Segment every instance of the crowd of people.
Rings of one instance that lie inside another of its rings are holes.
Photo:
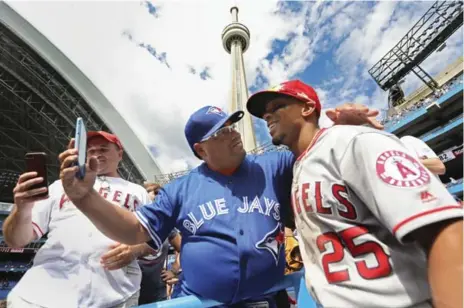
[[[408,115],[411,113],[429,105],[442,96],[457,85],[463,83],[463,77],[464,76],[460,75],[453,78],[445,84],[439,89],[424,98],[422,98],[414,104],[403,107],[398,108],[395,112],[387,116],[381,120],[381,123],[386,126],[392,126],[398,123]]]
[[[32,262],[28,263],[11,261],[7,261],[9,262],[0,263],[0,272],[10,271],[14,271],[25,272],[32,266]]]
[[[355,104],[346,104],[328,111],[327,115],[336,125],[330,129],[320,129],[318,125],[322,104],[313,88],[299,81],[290,81],[251,96],[246,107],[251,114],[266,121],[274,144],[287,146],[291,151],[266,152],[259,155],[245,153],[239,132],[233,126],[245,115],[241,110],[229,115],[214,106],[204,106],[191,115],[183,131],[192,153],[204,163],[184,176],[162,187],[150,182],[143,187],[120,178],[117,172],[124,148],[116,135],[105,132],[88,132],[86,153],[88,158],[83,179],[77,178],[77,151],[72,140],[59,156],[61,178],[48,187],[33,188],[44,180],[34,172],[22,173],[14,190],[14,206],[3,226],[5,242],[12,247],[22,247],[46,234],[48,239],[35,256],[33,265],[10,293],[7,300],[8,307],[131,307],[145,303],[192,295],[222,302],[221,307],[266,308],[289,307],[290,303],[284,291],[268,294],[267,290],[281,281],[285,273],[301,270],[304,264],[307,289],[319,305],[330,307],[381,307],[385,305],[431,307],[431,303],[457,308],[462,302],[462,209],[428,169],[442,172],[435,158],[419,153],[413,140],[409,146],[382,130],[382,126],[375,120],[376,112]],[[166,270],[166,255],[170,244],[178,253],[172,269]],[[373,254],[379,266],[366,265],[365,254]],[[458,239],[458,245],[449,246],[449,238]],[[448,253],[441,256],[436,246]],[[413,284],[416,289],[412,294],[409,289]]]

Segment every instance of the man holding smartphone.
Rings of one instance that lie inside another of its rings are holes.
[[[21,175],[14,190],[14,207],[3,226],[4,239],[10,247],[24,247],[32,241],[41,238],[44,234],[48,234],[48,239],[35,256],[33,266],[13,289],[8,297],[8,307],[114,307],[123,308],[137,305],[141,279],[141,272],[136,259],[151,252],[147,244],[129,246],[112,241],[96,229],[91,223],[74,205],[67,196],[59,179],[48,187],[32,188],[43,181],[43,177],[37,177],[37,172],[28,172]],[[120,178],[117,169],[123,153],[122,145],[115,135],[100,131],[87,133],[87,157],[96,159],[99,164],[94,189],[114,206],[130,211],[135,211],[138,206],[149,202],[148,194],[142,186],[131,183]],[[42,195],[48,191],[48,196]]]

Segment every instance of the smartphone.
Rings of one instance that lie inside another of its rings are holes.
[[[47,167],[46,161],[47,157],[46,153],[40,152],[30,152],[25,155],[26,172],[37,172],[37,177],[43,177],[43,182],[39,183],[32,186],[31,189],[35,189],[44,187],[48,188]],[[37,196],[38,197],[48,197],[48,189],[47,191]]]
[[[76,178],[83,179],[85,175],[86,156],[87,144],[87,133],[86,128],[84,122],[82,118],[78,118],[76,121],[75,142],[75,147],[78,151],[78,159],[76,164],[79,168],[79,170],[76,174]]]

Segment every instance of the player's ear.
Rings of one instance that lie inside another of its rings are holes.
[[[315,112],[315,108],[316,104],[314,102],[310,101],[309,101],[305,103],[302,109],[302,115],[303,117],[307,117],[314,113]]]
[[[198,156],[203,157],[207,154],[206,153],[202,145],[203,144],[197,143],[194,144],[194,149]]]

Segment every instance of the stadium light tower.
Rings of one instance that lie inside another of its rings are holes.
[[[243,53],[248,49],[250,41],[250,32],[246,26],[238,22],[238,8],[234,6],[229,10],[232,15],[232,23],[226,26],[222,33],[222,40],[224,49],[231,55],[232,61],[232,79],[231,98],[228,111],[231,113],[240,110],[245,112],[244,118],[238,124],[238,129],[242,136],[244,147],[247,152],[256,148],[256,142],[254,128],[251,115],[247,111],[245,107],[248,96],[248,91],[244,66]]]

